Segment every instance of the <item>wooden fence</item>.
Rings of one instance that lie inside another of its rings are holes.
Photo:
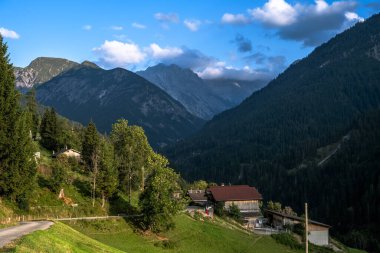
[[[49,216],[42,216],[24,215],[20,215],[16,216],[16,215],[8,217],[0,218],[0,224],[11,224],[19,222],[36,221],[45,220],[60,221],[81,220],[93,220],[102,219],[123,218],[140,217],[143,215],[141,214],[135,215],[117,214],[119,215],[103,216],[95,216],[73,217],[67,217],[55,216],[57,217]]]

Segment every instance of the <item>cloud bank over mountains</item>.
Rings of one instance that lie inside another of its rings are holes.
[[[157,63],[174,64],[184,68],[190,68],[200,76],[204,78],[232,78],[248,80],[273,78],[287,67],[287,58],[282,55],[268,55],[256,47],[249,38],[237,32],[235,37],[229,42],[236,46],[235,58],[239,58],[241,64],[237,67],[217,58],[206,54],[196,49],[189,48],[185,46],[178,47],[168,46],[163,46],[156,42],[152,42],[148,45],[139,45],[132,41],[123,42],[116,40],[107,40],[101,45],[92,49],[98,60],[98,64],[107,68],[122,67],[133,69],[141,69]],[[243,13],[223,13],[219,25],[227,26],[231,25],[238,26],[260,26],[270,32],[270,36],[276,36],[281,39],[300,42],[305,47],[314,47],[326,41],[338,33],[358,22],[365,20],[356,13],[358,3],[354,1],[336,1],[329,4],[324,0],[316,0],[313,4],[303,3],[290,3],[285,0],[269,0],[262,5],[247,10]],[[197,32],[204,24],[212,24],[212,22],[189,18],[181,20],[177,13],[167,13],[157,12],[153,16],[164,30],[169,30],[171,25],[183,24],[190,32]],[[132,27],[138,29],[146,29],[146,26],[138,23],[133,23]],[[114,26],[113,30],[122,30],[122,27]]]
[[[273,30],[276,35],[285,40],[293,40],[302,42],[304,46],[316,46],[326,41],[337,33],[343,31],[356,23],[365,20],[354,11],[358,8],[358,3],[354,1],[337,1],[330,4],[323,0],[316,0],[314,4],[303,4],[297,3],[293,5],[284,0],[270,0],[261,7],[246,10],[246,13],[240,13],[236,14],[226,13],[221,17],[221,23],[233,25],[253,25],[258,23],[267,28]]]
[[[106,40],[103,44],[98,47],[93,48],[93,53],[99,58],[96,63],[106,68],[123,67],[133,69],[136,65],[143,66],[147,61],[149,65],[163,63],[168,65],[175,64],[183,68],[187,68],[191,69],[201,77],[206,79],[223,78],[230,78],[242,80],[249,80],[268,79],[272,78],[274,74],[277,74],[285,68],[285,57],[280,57],[282,61],[274,61],[274,59],[266,58],[262,61],[255,62],[262,67],[256,69],[247,65],[242,68],[237,68],[229,65],[225,62],[221,61],[214,57],[205,54],[198,50],[185,47],[162,47],[156,43],[152,43],[146,47],[142,47],[133,42],[122,42],[114,40],[110,41]],[[243,43],[240,47],[245,51],[249,49],[249,42],[238,36],[237,39],[238,43]]]

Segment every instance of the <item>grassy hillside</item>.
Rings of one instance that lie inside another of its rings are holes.
[[[135,233],[131,227],[123,220],[103,221],[90,222],[84,221],[69,225],[92,238],[118,249],[127,252],[205,252],[211,253],[216,252],[249,252],[262,253],[301,252],[276,243],[271,237],[250,234],[231,226],[227,227],[219,221],[214,222],[206,221],[196,221],[184,214],[176,217],[176,228],[170,232],[162,234],[158,236],[150,234],[143,234]]]
[[[180,253],[191,252],[205,252],[212,253],[227,252],[282,253],[300,253],[304,250],[295,250],[276,242],[272,237],[259,235],[251,234],[219,219],[212,221],[197,221],[186,215],[183,214],[176,217],[176,228],[170,232],[157,235],[146,233],[137,232],[124,220],[120,219],[93,221],[67,222],[67,224],[57,223],[49,229],[44,231],[38,231],[21,239],[0,252],[111,252],[131,252],[135,253],[144,252],[154,253],[165,252],[176,252]],[[347,253],[366,253],[362,251],[349,249]],[[318,253],[327,252],[331,251],[318,251]]]
[[[78,232],[66,225],[61,223],[58,223],[49,229],[44,231],[38,231],[26,236],[17,242],[15,247],[11,245],[7,248],[0,251],[1,252],[40,252],[50,252],[54,253],[75,252],[90,252],[96,253],[100,252],[115,253],[123,252],[113,248],[95,240],[90,238],[85,235]]]

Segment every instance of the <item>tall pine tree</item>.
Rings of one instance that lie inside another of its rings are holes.
[[[86,127],[82,144],[82,158],[86,164],[88,168],[89,172],[91,172],[93,179],[92,195],[93,201],[93,206],[95,205],[96,185],[97,176],[99,171],[98,163],[99,163],[100,148],[100,144],[99,135],[97,131],[96,126],[93,122],[90,122],[87,127]]]
[[[31,115],[32,119],[32,125],[31,129],[33,137],[34,138],[36,138],[39,126],[40,118],[39,114],[38,113],[38,105],[36,99],[36,93],[34,88],[33,88],[26,94],[26,98],[27,106],[28,110]]]
[[[58,151],[60,147],[59,138],[59,128],[57,120],[57,116],[55,111],[54,108],[51,108],[46,110],[42,118],[40,129],[41,140],[41,144],[46,148],[50,150]]]
[[[24,202],[35,182],[36,167],[33,157],[32,141],[29,135],[31,127],[31,119],[30,114],[21,110],[19,103],[19,93],[15,90],[14,81],[13,67],[9,60],[9,56],[7,52],[7,47],[0,34],[0,195],[9,197],[13,200],[18,200],[19,202]]]

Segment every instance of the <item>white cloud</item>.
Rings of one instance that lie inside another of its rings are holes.
[[[90,25],[86,25],[82,26],[83,31],[84,30],[87,30],[88,31],[92,29],[92,26]]]
[[[194,32],[198,30],[201,24],[201,21],[199,20],[190,20],[186,19],[185,21],[184,19],[184,24],[189,30]]]
[[[345,18],[346,17],[348,21],[354,21],[363,22],[364,20],[364,18],[360,17],[357,13],[351,12],[346,12],[345,14]]]
[[[289,40],[294,40],[302,42],[306,46],[316,46],[326,41],[339,32],[343,31],[357,22],[365,20],[354,12],[358,5],[355,1],[335,1],[330,4],[323,0],[315,0],[313,4],[303,4],[297,3],[292,5],[285,0],[269,0],[261,7],[247,10],[253,20],[258,21],[267,27],[275,29],[277,35],[281,38]]]
[[[152,57],[153,58],[158,59],[162,59],[173,58],[183,54],[183,50],[181,48],[173,47],[169,47],[163,48],[158,45],[159,44],[153,43],[151,44],[150,44],[149,48],[146,48],[146,52],[148,52]]]
[[[130,25],[134,28],[139,29],[146,29],[146,26],[142,24],[135,22],[134,22]]]
[[[5,38],[15,39],[19,39],[20,37],[20,35],[14,31],[12,30],[7,29],[2,27],[0,27],[0,34]]]
[[[233,24],[238,25],[247,24],[251,22],[251,20],[243,14],[235,14],[225,13],[222,17],[221,22],[224,24]]]
[[[223,73],[223,69],[218,67],[208,67],[203,70],[198,72],[197,71],[198,76],[205,79],[214,79],[222,77]]]
[[[295,22],[298,14],[295,8],[289,4],[284,0],[270,0],[261,8],[256,8],[248,11],[254,19],[258,20],[268,25],[277,26],[284,26],[289,25]]]
[[[131,64],[135,64],[140,63],[145,60],[146,54],[142,52],[137,44],[131,43],[125,43],[118,41],[114,41],[116,40],[110,41],[106,40],[101,46],[93,49],[93,50],[99,57],[99,59],[103,64],[111,66],[123,66]]]
[[[112,26],[110,27],[112,30],[119,31],[123,30],[123,27],[121,26]]]
[[[264,79],[268,80],[273,77],[272,73],[268,73],[264,71],[259,71],[252,68],[248,66],[244,66],[243,68],[237,68],[230,66],[218,66],[217,64],[210,66],[209,66],[202,70],[196,72],[201,78],[208,79],[213,79],[222,78],[242,80],[257,80],[261,79],[264,80]]]
[[[177,14],[175,13],[155,13],[154,15],[155,19],[161,22],[179,23],[179,18]]]

